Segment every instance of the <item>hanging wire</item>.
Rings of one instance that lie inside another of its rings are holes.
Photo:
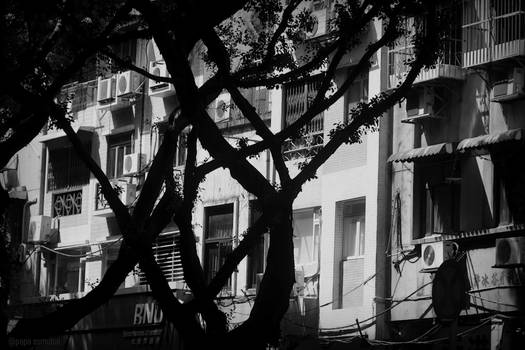
[[[54,249],[49,248],[43,245],[39,245],[37,246],[52,253],[62,256],[76,258],[82,258],[94,256],[96,254],[110,248],[110,247],[119,242],[123,239],[121,236],[120,238],[112,242],[104,247],[99,249],[95,251],[89,252],[82,254],[69,254],[58,251]],[[103,242],[99,243],[103,245]]]

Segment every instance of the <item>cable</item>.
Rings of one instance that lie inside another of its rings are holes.
[[[412,340],[406,341],[395,341],[373,340],[367,340],[370,344],[375,345],[392,345],[415,344],[434,344],[447,341],[451,338],[445,337],[428,340],[424,341],[416,339],[421,338],[420,336]],[[493,317],[488,318],[478,325],[464,331],[457,333],[455,337],[461,337],[478,329],[484,326],[488,323],[492,321],[495,316],[491,316]]]
[[[78,258],[82,258],[92,256],[99,252],[103,251],[109,248],[110,247],[123,239],[121,236],[119,239],[118,239],[101,249],[83,254],[71,254],[63,253],[59,251],[49,248],[43,245],[38,245],[39,247],[44,249],[55,254],[67,257]]]
[[[380,313],[374,315],[366,319],[361,321],[362,322],[366,322],[371,320],[390,311],[392,309],[403,302],[407,300],[413,295],[417,293],[420,290],[424,288],[432,283],[432,281],[426,283],[418,288],[403,299],[398,302],[395,304],[384,310]],[[345,326],[333,327],[319,328],[320,332],[322,330],[336,330],[338,329],[343,330],[346,328],[352,327],[357,325],[357,323],[355,323]]]
[[[492,303],[499,305],[511,307],[515,307],[515,308],[519,309],[519,306],[511,304],[508,304],[500,302],[487,299],[480,296],[474,295],[474,292],[466,292],[468,295],[473,297],[487,302]]]

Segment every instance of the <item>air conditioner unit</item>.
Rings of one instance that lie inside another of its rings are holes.
[[[216,122],[222,122],[229,119],[230,109],[230,98],[229,94],[225,93],[221,93],[223,94],[219,95],[215,102],[214,107],[213,115],[215,123]]]
[[[119,193],[119,197],[124,205],[127,206],[133,204],[136,198],[136,189],[137,185],[135,184],[119,181],[117,184]]]
[[[497,102],[503,102],[525,97],[524,84],[524,78],[525,70],[522,68],[514,68],[511,75],[510,79],[498,82],[493,85],[491,92],[491,100]]]
[[[149,78],[149,95],[151,96],[164,97],[175,93],[175,89],[173,85],[165,82],[159,82]],[[150,62],[149,73],[157,76],[166,78],[170,77],[170,76],[167,70],[167,67],[164,61],[153,61],[155,62]]]
[[[51,228],[51,217],[42,215],[36,216],[31,216],[27,233],[27,242],[44,242],[50,240]]]
[[[141,170],[139,167],[145,165],[145,155],[140,153],[132,153],[134,154],[129,154],[124,156],[123,165],[123,169],[122,173],[124,176],[127,175],[134,174]]]
[[[109,78],[103,78],[99,77],[97,87],[97,107],[102,108],[109,107],[111,103],[115,100],[115,79],[113,76]]]
[[[327,14],[328,10],[324,1],[312,1],[313,6],[311,16],[314,22],[312,29],[306,32],[306,38],[313,38],[321,36],[327,33]]]
[[[454,257],[454,243],[447,241],[438,241],[440,242],[424,243],[421,245],[422,263],[423,267],[423,271],[427,270],[432,270],[436,269],[446,260],[450,259]]]
[[[440,117],[435,111],[435,105],[436,101],[434,89],[426,87],[421,89],[416,89],[411,92],[406,98],[406,117],[402,119],[402,122],[407,123],[412,123],[418,120],[429,119],[436,119]]]
[[[117,75],[116,89],[116,93],[117,97],[128,97],[134,95],[140,84],[141,76],[137,72],[129,70],[129,71],[122,72]]]
[[[511,268],[525,265],[525,237],[510,237],[504,238],[496,239],[495,259],[496,261],[494,267],[499,268]]]

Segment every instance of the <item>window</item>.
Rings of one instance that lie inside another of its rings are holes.
[[[321,79],[312,79],[305,82],[295,83],[285,85],[283,93],[284,99],[284,126],[286,127],[296,121],[300,116],[306,112],[316,95],[321,83]],[[324,117],[322,112],[313,118],[302,130],[302,136],[288,141],[285,143],[283,151],[286,160],[290,160],[296,158],[314,156],[323,143]]]
[[[47,176],[47,190],[52,191],[65,189],[79,187],[88,183],[90,174],[89,170],[82,160],[77,156],[75,151],[70,145],[65,147],[53,148],[49,148],[49,158]],[[85,144],[86,148],[90,151],[90,144]]]
[[[368,101],[368,74],[362,74],[361,76],[355,79],[353,83],[347,91],[345,95],[345,114],[344,121],[345,123],[350,121],[350,114],[353,108],[355,108],[359,103]]]
[[[294,210],[293,218],[294,250],[295,266],[305,265],[318,262],[318,255],[321,227],[321,209],[319,208],[295,211]]]
[[[108,146],[107,169],[106,173],[109,179],[121,177],[123,173],[123,168],[124,156],[132,153],[132,145],[133,133],[125,133],[117,135],[108,137]]]
[[[343,257],[352,257],[364,255],[365,251],[365,202],[364,198],[359,200],[350,202],[344,205],[343,210]]]
[[[178,139],[176,152],[175,154],[173,166],[177,167],[178,166],[184,166],[186,162],[187,152],[187,137],[190,129],[186,129],[178,135]],[[166,125],[161,125],[163,126],[159,126],[159,143],[157,149],[159,148],[162,143],[164,139],[164,134],[166,131]]]
[[[82,210],[82,201],[83,193],[82,189],[73,191],[63,192],[53,194],[52,200],[53,204],[52,211],[52,217],[57,217],[74,215],[81,214]]]
[[[224,263],[227,255],[232,252],[233,228],[233,204],[223,205],[205,208],[204,249],[204,269],[207,282],[209,283]],[[225,287],[231,290],[231,278]]]
[[[85,269],[85,260],[74,256],[82,254],[84,250],[80,249],[63,250],[61,252],[72,256],[65,256],[57,254],[54,259],[54,269],[49,269],[49,286],[48,291],[53,294],[71,293],[75,293],[84,291]]]
[[[257,113],[262,120],[270,120],[271,115],[270,104],[270,91],[264,87],[255,87],[253,88],[240,90],[241,93],[256,110]],[[233,102],[228,112],[230,113],[228,123],[220,123],[217,125],[221,128],[231,127],[249,124],[249,121],[244,116],[238,107]]]
[[[366,215],[366,198],[358,198],[336,204],[336,231],[342,245],[339,251],[335,251],[335,274],[340,274],[338,279],[334,279],[334,299],[338,301],[334,304],[334,308],[345,308],[363,305],[363,290],[365,254],[366,223],[365,219]]]
[[[460,184],[459,169],[453,160],[448,162],[417,164],[416,173],[419,177],[419,189],[420,203],[419,207],[421,219],[420,228],[420,232],[426,235],[441,234],[454,232],[459,230],[460,194]]]
[[[248,252],[247,257],[247,275],[246,288],[256,288],[258,275],[263,274],[265,266],[265,240],[264,235],[260,235],[257,239],[256,245]],[[259,210],[257,210],[255,202],[250,202],[250,226],[252,226],[262,214]]]

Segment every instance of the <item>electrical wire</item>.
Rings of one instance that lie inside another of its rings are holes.
[[[504,303],[487,299],[480,296],[474,295],[474,292],[466,292],[468,295],[473,297],[487,302],[492,303],[499,305],[511,307],[515,307],[515,308],[519,309],[519,306],[511,304]]]
[[[413,340],[405,341],[396,341],[374,340],[366,340],[372,345],[396,345],[415,344],[426,345],[439,343],[447,341],[451,338],[447,337],[443,337],[429,340],[417,340],[418,338],[422,338],[419,336]],[[461,332],[457,333],[455,337],[461,337],[472,332],[473,332],[491,322],[495,317],[494,316],[485,320],[480,324]]]
[[[366,322],[378,317],[388,312],[408,299],[419,291],[432,283],[432,281],[431,281],[427,283],[426,283],[419,287],[403,299],[386,309],[381,312],[359,322]],[[319,328],[321,332],[321,330],[343,330],[346,328],[357,326],[357,322],[349,325],[336,327],[331,327]]]
[[[120,238],[112,242],[106,246],[102,248],[95,251],[84,253],[86,254],[69,254],[58,251],[54,249],[49,248],[43,245],[39,245],[37,246],[52,253],[62,256],[76,258],[82,258],[94,256],[95,254],[103,251],[109,248],[113,245],[119,242],[123,239],[121,236]],[[99,243],[102,244],[103,242]]]

